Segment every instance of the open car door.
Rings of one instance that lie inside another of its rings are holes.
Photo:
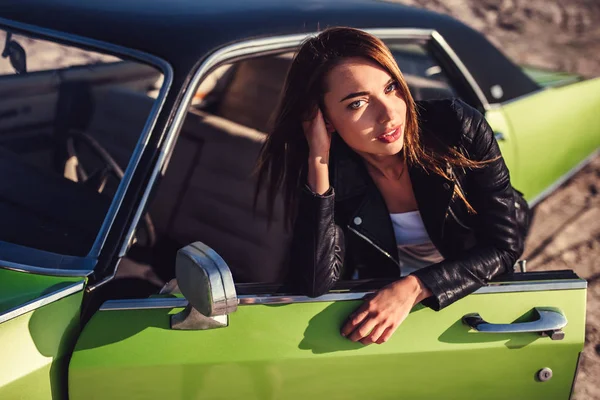
[[[73,277],[47,276],[7,269],[0,269],[0,352],[3,361],[0,365],[0,399],[55,399],[66,398],[66,376],[68,357],[79,331],[79,321],[85,278]]]
[[[421,399],[444,398],[528,399],[569,398],[584,338],[586,282],[569,271],[519,274],[490,285],[438,312],[417,305],[389,341],[382,345],[364,346],[341,337],[339,331],[344,321],[369,291],[361,289],[338,290],[315,299],[296,295],[264,294],[266,289],[255,289],[256,294],[236,294],[227,265],[215,252],[198,242],[180,251],[177,260],[177,275],[182,296],[166,295],[136,300],[112,300],[105,302],[85,327],[78,341],[69,366],[69,396],[70,400],[115,398],[290,399],[357,399],[398,398]],[[239,293],[248,288],[237,287]]]

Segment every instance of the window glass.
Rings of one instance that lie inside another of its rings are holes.
[[[112,56],[21,35],[16,35],[0,29],[0,46],[2,50],[0,61],[0,184],[0,241],[31,247],[60,254],[82,256],[88,253],[96,237],[148,117],[161,83],[161,73],[152,67]]]
[[[287,273],[287,256],[291,233],[284,228],[282,199],[277,200],[273,224],[267,225],[267,206],[264,196],[258,199],[257,214],[253,212],[255,180],[252,174],[259,151],[269,131],[293,53],[252,58],[219,67],[205,78],[198,89],[184,123],[165,174],[162,178],[149,209],[158,240],[152,250],[133,248],[128,259],[120,264],[119,270],[122,275],[128,267],[140,271],[138,263],[143,262],[165,282],[173,277],[176,250],[196,241],[202,241],[220,254],[231,268],[235,283],[283,283]],[[394,43],[392,49],[416,99],[448,97],[454,93],[438,66],[419,44]]]
[[[455,97],[456,95],[441,67],[438,64],[426,51],[423,45],[414,43],[390,43],[389,47],[405,78],[412,94],[415,100],[424,100]]]

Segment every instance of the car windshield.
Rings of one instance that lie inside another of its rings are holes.
[[[132,156],[146,125],[162,82],[162,72],[147,65],[46,40],[36,39],[0,30],[0,163],[0,248],[6,249],[11,245],[71,256],[85,256],[90,252]]]

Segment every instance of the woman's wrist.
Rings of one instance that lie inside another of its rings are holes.
[[[309,163],[311,162],[321,164],[328,165],[329,161],[329,151],[327,150],[316,150],[310,149],[309,152]]]
[[[328,159],[328,153],[324,154],[309,154],[308,167],[308,185],[313,192],[322,195],[329,190],[330,186],[329,178]]]
[[[415,298],[414,304],[418,304],[423,300],[433,295],[431,292],[423,283],[417,276],[409,275],[405,278],[409,283]]]

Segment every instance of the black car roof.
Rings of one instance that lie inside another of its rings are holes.
[[[412,28],[435,29],[442,35],[468,68],[490,102],[498,102],[489,94],[489,88],[497,84],[502,86],[504,93],[502,102],[538,89],[537,85],[478,33],[452,18],[425,10],[386,2],[371,0],[152,0],[3,0],[0,5],[0,18],[94,39],[153,54],[169,62],[177,72],[188,71],[211,51],[227,44],[250,38],[318,31],[328,26],[351,26],[359,28]]]

